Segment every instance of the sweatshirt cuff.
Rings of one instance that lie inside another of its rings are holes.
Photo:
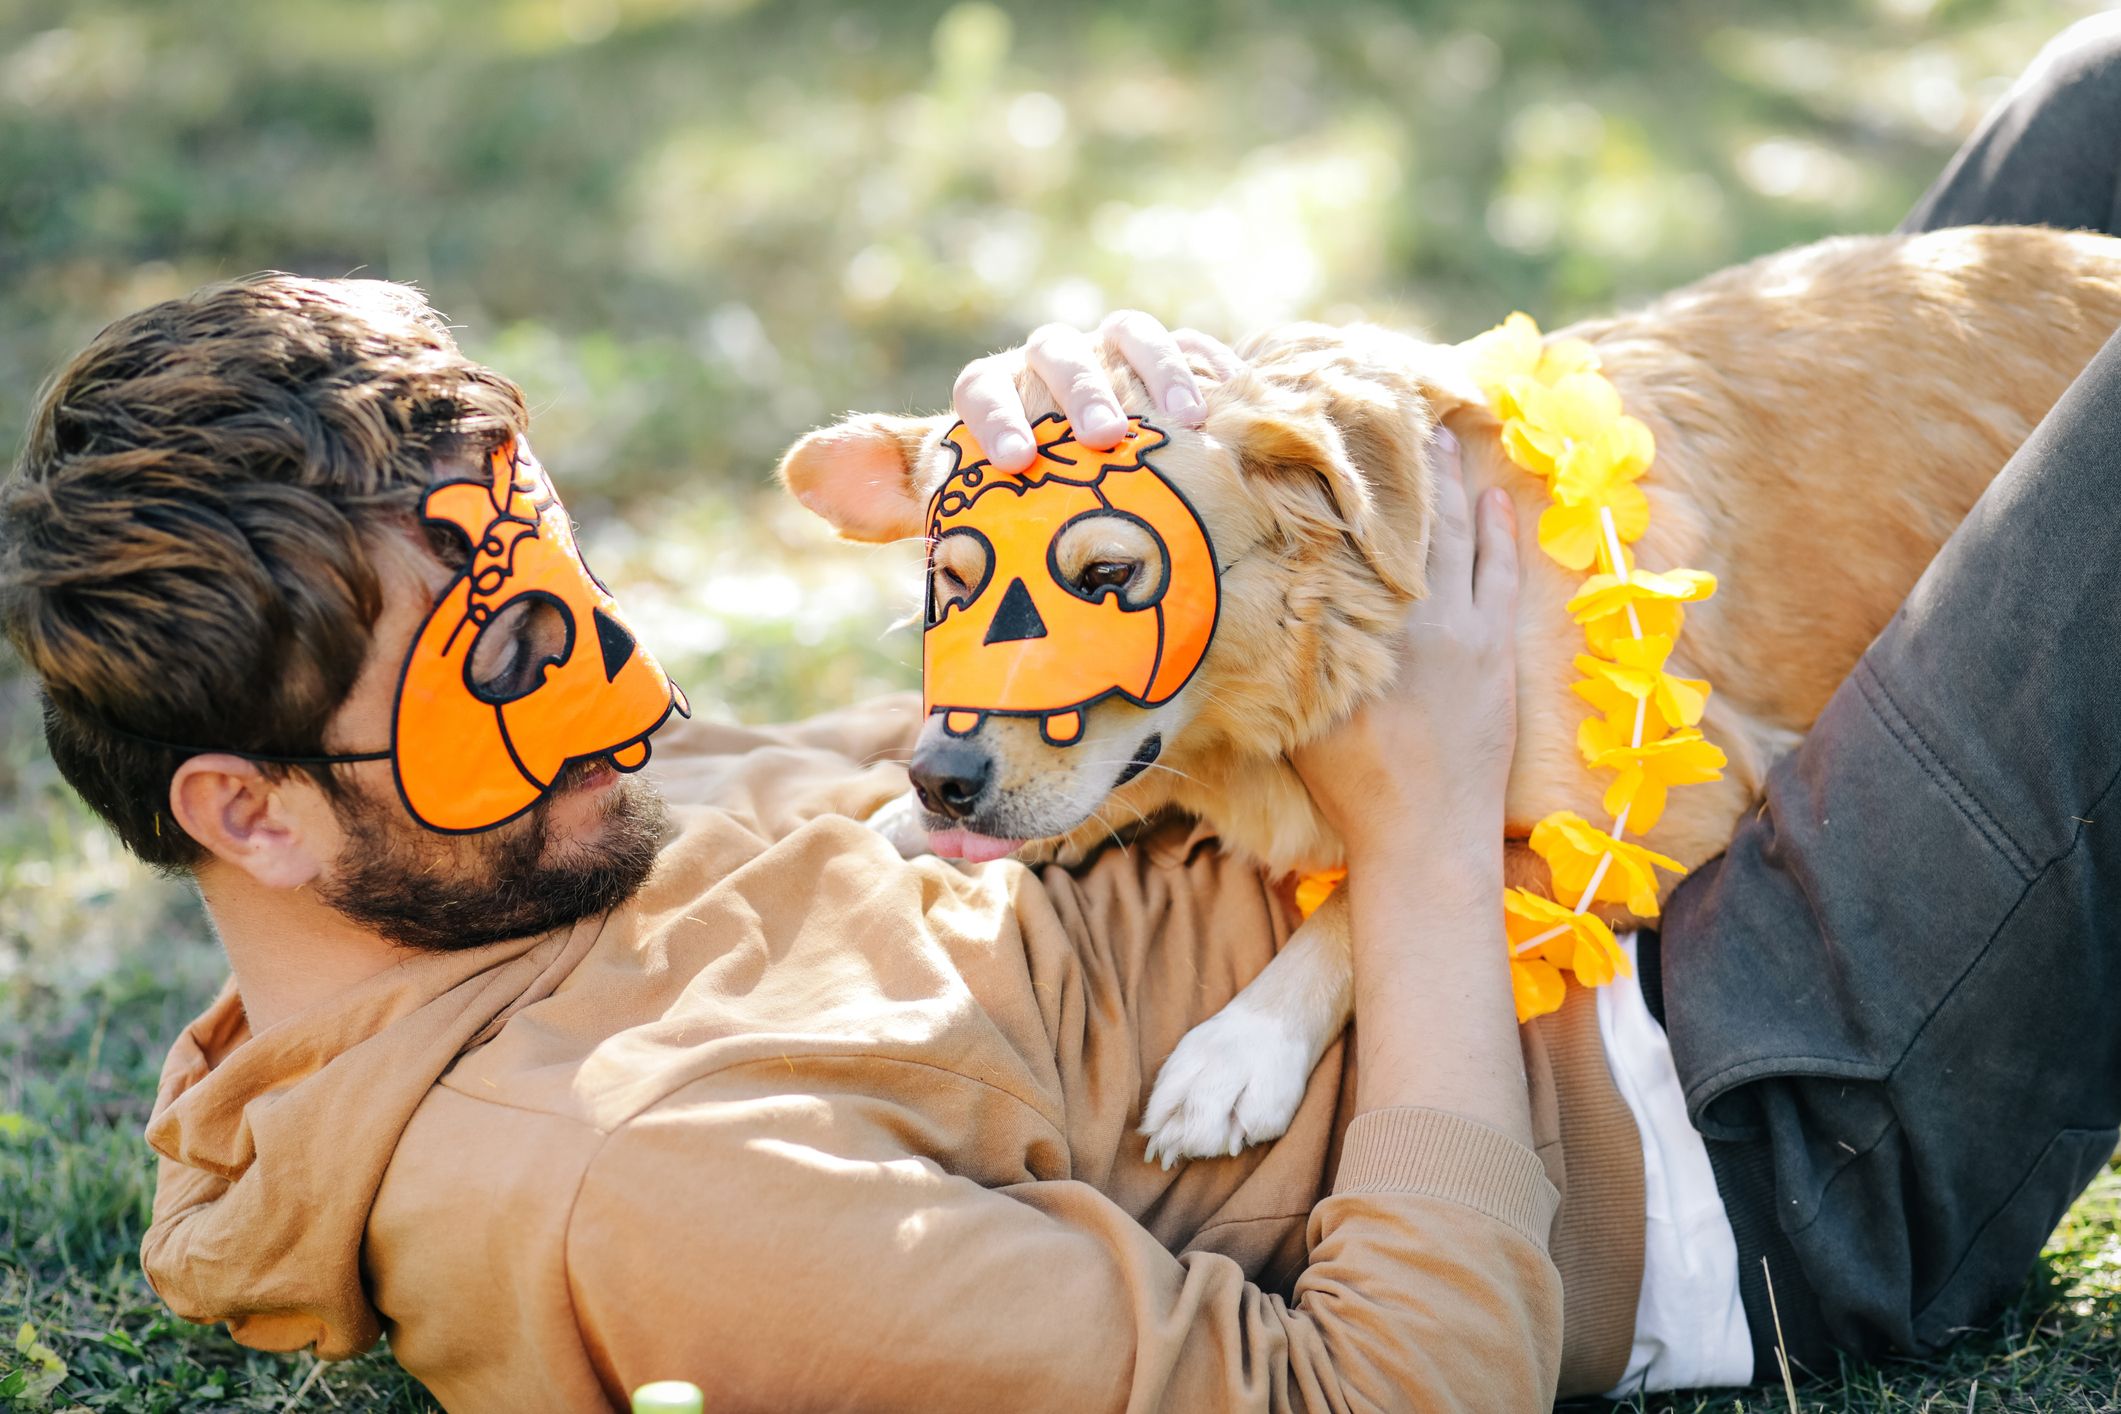
[[[1333,1189],[1334,1196],[1413,1194],[1461,1203],[1513,1228],[1544,1251],[1560,1198],[1534,1151],[1495,1129],[1456,1113],[1421,1107],[1396,1107],[1364,1112],[1349,1124]]]

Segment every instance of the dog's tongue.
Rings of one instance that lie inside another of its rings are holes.
[[[931,852],[939,857],[960,859],[970,862],[985,862],[1005,857],[1018,848],[1023,841],[990,837],[959,828],[929,832],[929,845]]]

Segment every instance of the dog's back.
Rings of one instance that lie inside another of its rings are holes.
[[[1717,687],[1707,730],[1730,747],[1735,768],[1728,786],[1679,792],[1653,843],[1690,864],[1717,851],[1760,787],[1759,772],[1810,723],[1987,485],[2121,322],[2121,239],[2040,228],[1964,228],[1921,235],[1838,239],[1757,260],[1667,296],[1640,312],[1564,331],[1591,341],[1629,411],[1648,422],[1657,438],[1657,460],[1644,484],[1653,502],[1652,531],[1639,548],[1644,565],[1704,567],[1719,576],[1718,596],[1691,610],[1676,661]],[[1512,797],[1532,812],[1580,802],[1592,782],[1578,769],[1563,802],[1538,801],[1560,782],[1524,781]],[[1572,579],[1534,554],[1530,574],[1553,582],[1539,602],[1573,587]],[[1561,663],[1527,662],[1538,681],[1574,676]],[[1580,703],[1554,704],[1572,732]],[[1557,653],[1536,630],[1527,647]]]

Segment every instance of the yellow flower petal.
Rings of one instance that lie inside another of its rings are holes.
[[[1300,876],[1295,891],[1295,902],[1301,916],[1309,918],[1346,878],[1347,872],[1344,867],[1337,867]]]
[[[1632,698],[1647,701],[1666,726],[1691,727],[1700,721],[1711,686],[1704,680],[1678,678],[1664,669],[1674,641],[1663,634],[1636,640],[1617,641],[1612,645],[1613,659],[1609,661],[1586,654],[1576,656],[1575,666],[1590,678],[1602,678]]]
[[[1525,408],[1526,420],[1561,433],[1575,441],[1586,441],[1606,435],[1623,414],[1618,392],[1610,381],[1598,373],[1578,371],[1568,374],[1542,390]]]
[[[1520,468],[1542,477],[1552,476],[1555,468],[1554,457],[1566,445],[1564,439],[1544,433],[1521,418],[1511,417],[1503,423],[1502,444],[1506,457]]]
[[[1543,511],[1537,532],[1541,546],[1556,561],[1573,570],[1584,570],[1595,562],[1605,569],[1603,561],[1608,549],[1600,511],[1601,507],[1612,510],[1617,535],[1623,543],[1636,541],[1645,533],[1649,520],[1648,501],[1639,488],[1622,483],[1609,487],[1600,499],[1578,503],[1556,494],[1556,503]]]
[[[1639,479],[1649,469],[1649,457],[1642,455],[1647,446],[1648,432],[1639,422],[1631,424],[1641,432],[1642,445],[1637,445],[1627,434],[1626,424],[1630,419],[1622,423],[1569,439],[1565,453],[1555,456],[1556,470],[1555,494],[1572,503],[1612,498],[1613,488]]]
[[[1633,976],[1632,966],[1609,926],[1592,914],[1579,915],[1588,925],[1575,931],[1565,940],[1570,949],[1569,968],[1580,982],[1587,986],[1603,986],[1618,976]]]
[[[1618,821],[1625,811],[1627,827],[1640,831],[1650,830],[1661,818],[1668,795],[1667,787],[1635,765],[1621,770],[1602,797],[1602,807]]]
[[[1658,914],[1656,867],[1678,874],[1686,872],[1677,861],[1638,844],[1616,839],[1573,812],[1557,812],[1535,825],[1528,844],[1548,864],[1557,894],[1566,899],[1579,898],[1597,876],[1599,880],[1594,899],[1625,904],[1637,917],[1652,918]],[[1611,863],[1600,877],[1599,864],[1610,853]]]
[[[1722,780],[1721,768],[1727,764],[1726,755],[1695,730],[1686,729],[1635,748],[1623,739],[1596,751],[1585,749],[1586,758],[1595,769],[1610,769],[1619,772],[1604,796],[1603,807],[1617,818],[1625,808],[1629,828],[1641,834],[1655,827],[1663,812],[1669,787]],[[1596,726],[1601,731],[1579,733],[1579,747],[1594,743],[1609,729],[1600,718],[1584,723],[1586,729]]]
[[[1579,725],[1577,737],[1578,748],[1587,765],[1595,767],[1600,757],[1618,748],[1625,748],[1630,742],[1629,734],[1624,725],[1615,722],[1604,716],[1585,718]]]
[[[1599,711],[1621,741],[1630,740],[1637,713],[1637,702],[1604,677],[1582,679],[1572,685],[1574,691]],[[1660,719],[1644,711],[1645,738],[1661,734],[1664,729]]]
[[[1568,569],[1579,571],[1589,568],[1597,557],[1604,532],[1594,508],[1553,505],[1542,512],[1537,529],[1538,542],[1545,554]]]
[[[1517,1020],[1522,1024],[1536,1018],[1559,1010],[1566,996],[1566,984],[1560,973],[1551,963],[1540,957],[1510,959],[1511,984]]]
[[[1541,955],[1556,966],[1572,971],[1587,985],[1602,985],[1618,973],[1631,973],[1631,967],[1608,925],[1593,914],[1579,914],[1555,901],[1521,888],[1505,890],[1505,924],[1514,959]]]
[[[1626,575],[1603,573],[1592,575],[1566,606],[1576,622],[1584,626],[1593,651],[1610,658],[1616,641],[1641,637],[1660,636],[1677,640],[1685,619],[1681,604],[1699,602],[1712,596],[1717,585],[1714,576],[1693,569],[1656,572],[1632,568]],[[1634,609],[1634,623],[1629,622],[1629,609]]]
[[[1511,378],[1535,376],[1542,359],[1542,338],[1536,322],[1528,315],[1520,311],[1513,313],[1501,324],[1468,341],[1461,346],[1468,375],[1492,403]]]
[[[1624,611],[1629,604],[1701,602],[1712,596],[1717,586],[1714,576],[1694,569],[1659,572],[1636,569],[1624,576],[1604,573],[1590,577],[1565,606],[1579,625],[1599,617]]]
[[[1676,603],[1652,600],[1635,604],[1635,619],[1631,622],[1625,609],[1610,615],[1599,617],[1584,624],[1586,641],[1595,654],[1612,657],[1617,643],[1635,640],[1639,626],[1641,637],[1658,636],[1677,639],[1684,627],[1685,613]]]
[[[1580,338],[1556,339],[1541,352],[1534,376],[1543,384],[1552,385],[1569,375],[1582,372],[1595,372],[1600,366],[1599,359],[1589,343]]]
[[[1514,950],[1532,938],[1555,927],[1568,925],[1577,916],[1560,903],[1521,887],[1505,889],[1504,901],[1506,934]]]

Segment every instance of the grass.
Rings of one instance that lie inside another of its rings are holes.
[[[179,908],[172,920],[195,940],[176,943],[152,965],[137,959],[77,990],[18,984],[7,992],[0,1055],[0,1321],[0,1407],[161,1411],[285,1409],[318,1362],[244,1350],[215,1328],[194,1326],[168,1314],[140,1274],[136,1254],[152,1196],[153,1174],[141,1137],[166,1043],[219,983],[212,949],[197,944],[200,920]],[[420,1387],[381,1353],[326,1369],[305,1395],[304,1408],[387,1411],[432,1409]],[[49,1351],[47,1360],[32,1359],[24,1347]]]

